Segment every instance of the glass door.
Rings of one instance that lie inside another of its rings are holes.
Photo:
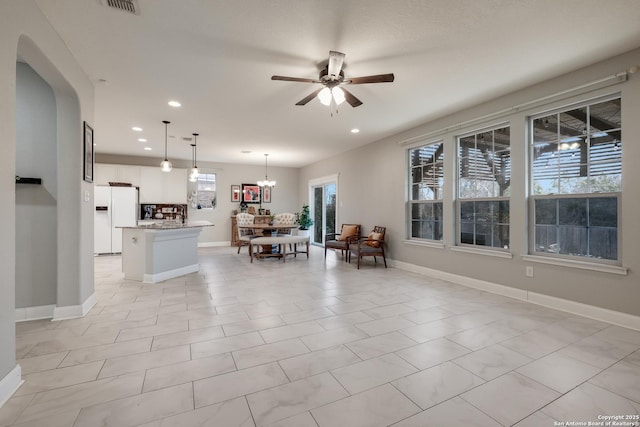
[[[312,186],[313,206],[313,214],[314,224],[312,240],[312,244],[323,245],[325,234],[335,233],[336,213],[337,185],[336,182],[331,182]]]

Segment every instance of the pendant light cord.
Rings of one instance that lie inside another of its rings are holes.
[[[167,130],[168,124],[171,122],[166,120],[162,122],[165,124],[165,160],[168,160],[167,153]]]

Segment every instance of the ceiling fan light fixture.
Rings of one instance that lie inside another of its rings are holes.
[[[317,96],[320,101],[323,105],[329,106],[331,103],[332,98],[332,94],[331,90],[327,87],[325,87],[319,92]]]
[[[345,100],[345,96],[344,92],[340,87],[336,86],[332,88],[331,93],[336,104],[338,105],[342,104]]]

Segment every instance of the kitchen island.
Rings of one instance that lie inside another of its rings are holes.
[[[199,271],[197,248],[198,237],[204,227],[214,225],[207,221],[191,221],[184,224],[164,221],[166,222],[126,227],[121,227],[123,235],[122,256],[122,267],[125,279],[140,281],[147,283],[155,283],[191,273]]]

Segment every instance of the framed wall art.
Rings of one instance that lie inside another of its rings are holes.
[[[241,192],[240,185],[231,185],[231,202],[240,202],[241,200]]]
[[[272,188],[270,187],[263,187],[262,190],[262,202],[265,203],[271,203],[271,194]]]
[[[260,203],[260,187],[255,184],[242,184],[242,201],[246,203]]]
[[[94,166],[94,160],[93,137],[93,129],[85,120],[84,125],[83,152],[84,165],[83,168],[83,177],[84,181],[91,183],[93,182]]]

